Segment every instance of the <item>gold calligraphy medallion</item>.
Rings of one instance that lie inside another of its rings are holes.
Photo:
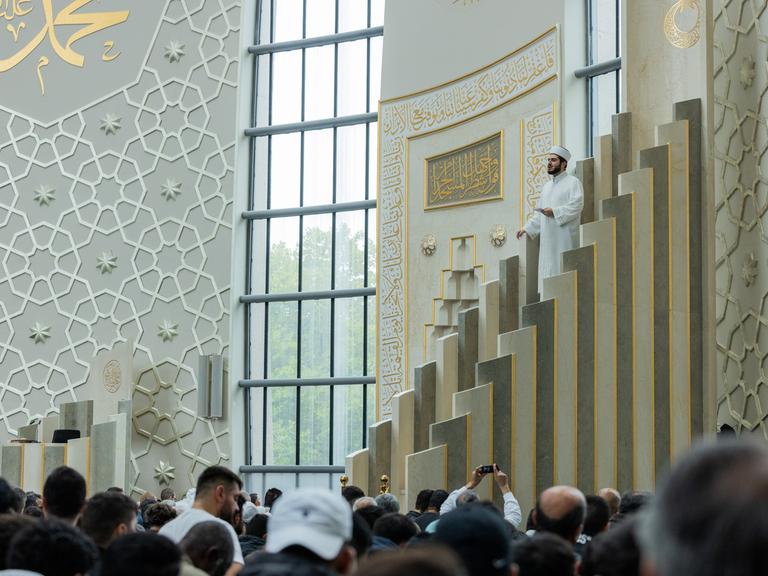
[[[699,41],[700,37],[701,9],[697,0],[678,0],[666,13],[664,21],[664,32],[669,42],[674,46],[683,49],[689,48],[693,46]],[[692,28],[685,30],[680,27],[677,22],[677,17],[685,10],[696,10],[696,20]]]

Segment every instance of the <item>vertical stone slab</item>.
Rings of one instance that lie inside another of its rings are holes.
[[[368,444],[369,454],[369,465],[368,494],[377,495],[379,492],[381,481],[381,477],[385,475],[389,476],[391,468],[391,447],[392,425],[391,419],[387,419],[379,422],[369,427],[369,440]]]
[[[630,111],[612,115],[612,196],[618,195],[618,175],[632,170],[632,117]]]
[[[458,353],[459,335],[454,333],[440,338],[437,343],[436,366],[436,388],[435,421],[445,420],[451,417],[452,396],[458,389]]]
[[[492,459],[485,463],[495,462],[501,470],[509,474],[515,469],[514,458],[514,395],[516,386],[515,357],[511,353],[477,364],[477,385],[492,385],[491,438]],[[503,507],[502,495],[498,490],[494,490],[494,502]]]
[[[19,487],[26,491],[33,491],[41,494],[44,481],[43,456],[43,445],[38,443],[23,444],[23,458],[22,481]]]
[[[632,489],[634,476],[633,443],[634,418],[633,407],[634,373],[634,246],[634,200],[631,194],[603,200],[603,216],[614,218],[616,223],[616,351],[617,355],[616,376],[617,460],[617,488],[622,492]]]
[[[469,469],[472,470],[479,466],[493,462],[493,445],[495,420],[492,400],[493,384],[485,384],[466,391],[458,392],[453,399],[453,416],[470,415],[470,425],[468,463]],[[493,486],[496,482],[483,482],[477,489],[481,499],[491,499],[493,495]],[[507,436],[512,437],[508,432]]]
[[[58,414],[48,417],[44,417],[41,422],[41,428],[39,440],[40,442],[51,443],[53,439],[53,434],[55,430],[60,428],[60,416]]]
[[[447,447],[442,445],[417,452],[406,457],[406,501],[408,510],[415,510],[415,503],[418,492],[425,488],[449,490],[447,474]]]
[[[118,440],[118,423],[114,421],[108,421],[91,426],[91,435],[89,465],[89,474],[91,481],[91,493],[103,492],[110,487],[116,485],[116,469],[118,465],[119,458],[115,451]]]
[[[430,428],[430,443],[432,448],[442,445],[447,446],[447,481],[451,491],[465,485],[470,474],[469,465],[470,415],[465,414],[458,417],[435,423]]]
[[[433,361],[415,368],[414,373],[414,451],[425,451],[429,446],[429,426],[436,421],[436,377],[437,363]]]
[[[399,498],[404,494],[405,486],[405,456],[414,452],[414,419],[415,395],[414,390],[408,390],[395,395],[392,400],[392,445],[390,478],[391,484],[391,491]]]
[[[35,442],[39,440],[39,431],[40,423],[35,423],[24,426],[20,426],[17,431],[18,438]]]
[[[499,334],[512,331],[518,329],[519,325],[519,287],[520,261],[518,256],[514,256],[499,261]]]
[[[594,163],[594,158],[588,158],[576,162],[575,176],[581,181],[584,194],[584,207],[581,214],[581,224],[591,222],[595,220],[595,204],[594,200],[595,192]]]
[[[654,355],[654,467],[656,475],[668,468],[670,460],[670,360],[669,312],[670,308],[670,265],[669,250],[670,227],[669,222],[670,200],[669,189],[670,151],[669,146],[664,145],[640,151],[639,156],[639,167],[652,169],[653,214],[653,257]]]
[[[689,147],[688,162],[689,216],[689,259],[690,281],[690,370],[691,392],[690,396],[691,406],[691,433],[696,436],[703,434],[704,401],[703,368],[704,359],[703,338],[703,289],[704,285],[703,272],[703,256],[704,244],[702,234],[702,223],[704,218],[702,177],[703,171],[702,146],[702,103],[700,98],[676,103],[674,107],[674,120],[688,120],[688,143]]]
[[[8,444],[0,447],[0,475],[7,480],[11,486],[21,486],[23,477],[23,448],[21,444]]]
[[[458,317],[459,322],[458,343],[458,372],[457,391],[467,390],[474,387],[475,365],[478,360],[479,319],[480,315],[478,306],[459,312]]]
[[[557,345],[555,326],[555,300],[548,300],[524,306],[522,310],[522,326],[536,326],[536,386],[535,391],[536,437],[535,455],[536,461],[536,494],[554,484],[556,459],[558,448],[554,434],[555,424],[555,382],[556,374],[555,361]]]
[[[90,436],[90,431],[93,424],[94,407],[92,399],[78,402],[61,403],[60,408],[59,416],[61,428],[70,429],[76,429],[80,431],[81,437],[85,437]]]
[[[49,476],[52,471],[61,466],[66,465],[67,457],[67,444],[49,444],[42,444],[43,448],[42,460],[43,462],[43,482]]]
[[[539,246],[539,238],[531,239],[525,234],[523,237],[525,258],[524,267],[524,282],[521,283],[521,292],[520,301],[526,304],[537,302],[539,300],[538,289],[538,268]]]
[[[616,299],[616,220],[611,218],[584,225],[581,229],[581,245],[595,244],[597,265],[595,274],[596,300],[596,320],[597,346],[596,363],[597,385],[595,397],[596,417],[595,438],[596,475],[598,486],[616,486],[617,478],[617,412]]]
[[[594,203],[594,220],[598,220],[602,217],[601,208],[603,199],[610,198],[613,194],[613,159],[612,161],[613,150],[612,135],[602,135],[595,138],[594,177],[595,184]]]
[[[688,120],[682,120],[656,127],[656,144],[668,144],[670,152],[670,208],[669,217],[670,233],[669,238],[670,276],[670,357],[675,360],[670,362],[670,446],[672,458],[678,458],[691,444],[691,397],[690,310],[690,231],[688,141]]]
[[[482,284],[480,288],[479,311],[478,338],[478,361],[483,361],[497,356],[497,340],[499,332],[500,308],[499,300],[500,290],[500,283],[497,279]],[[474,377],[474,365],[472,368]]]
[[[133,344],[128,342],[117,343],[111,350],[103,350],[96,354],[91,361],[87,385],[94,408],[94,421],[101,422],[106,420],[112,415],[118,413],[118,403],[123,400],[130,400],[133,392],[133,357],[132,350]]]
[[[86,489],[87,495],[92,494],[91,485],[90,447],[91,437],[84,437],[67,441],[66,461],[66,465],[78,471],[86,479]]]
[[[366,448],[354,452],[346,457],[345,462],[345,472],[348,477],[350,485],[358,486],[364,491],[368,489],[369,481],[369,450]]]
[[[536,390],[537,367],[536,327],[532,326],[499,335],[499,357],[508,355],[514,358],[514,378],[512,382],[511,421],[512,425],[510,485],[524,511],[531,510],[537,499],[536,485]],[[494,421],[504,414],[494,402]],[[496,431],[493,436],[496,443],[502,440]],[[498,459],[503,448],[493,454]]]
[[[599,488],[596,481],[595,395],[597,386],[596,371],[597,344],[596,339],[596,298],[595,275],[597,265],[595,246],[589,245],[562,253],[563,271],[576,271],[578,328],[577,341],[577,398],[576,407],[578,427],[576,440],[577,448],[577,477],[576,486],[586,493],[595,493]]]
[[[554,380],[555,420],[554,433],[557,453],[554,465],[555,484],[575,485],[577,481],[577,449],[578,427],[577,417],[578,397],[578,357],[577,272],[565,272],[559,275],[545,279],[542,296],[544,300],[555,300],[555,340],[557,347],[554,359],[555,376]]]
[[[653,490],[655,486],[654,465],[654,338],[653,287],[654,283],[653,240],[653,218],[652,169],[646,168],[622,174],[619,179],[620,195],[632,196],[634,217],[633,228],[633,301],[634,305],[633,370],[634,376],[633,399],[633,488],[640,490]]]

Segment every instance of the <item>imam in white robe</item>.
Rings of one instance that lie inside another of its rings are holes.
[[[584,202],[582,184],[577,178],[565,172],[561,172],[543,186],[537,205],[539,209],[549,208],[553,209],[554,217],[548,217],[536,210],[524,228],[527,234],[532,238],[540,237],[538,272],[538,292],[542,295],[543,279],[560,273],[560,261],[562,252],[579,247],[579,235],[580,217]]]

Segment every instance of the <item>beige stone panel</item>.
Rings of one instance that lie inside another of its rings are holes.
[[[482,284],[480,288],[479,309],[478,357],[479,362],[497,357],[497,340],[499,332],[500,306],[499,296],[500,292],[499,290],[500,284],[498,280],[494,280]]]
[[[453,394],[458,391],[458,346],[459,338],[458,334],[451,334],[438,340],[436,354],[437,367],[436,374],[436,406],[435,421],[443,421],[451,418]]]
[[[690,198],[689,194],[688,121],[682,120],[657,127],[656,134],[657,145],[669,144],[670,154],[670,201],[669,221],[670,289],[670,394],[671,416],[670,447],[672,460],[678,457],[691,445],[690,415],[690,272],[690,233],[689,214]]]
[[[345,464],[346,474],[349,479],[349,484],[357,486],[367,491],[369,476],[369,450],[366,448],[354,452],[346,457]]]
[[[414,452],[414,438],[415,420],[414,416],[415,400],[415,393],[412,389],[396,394],[392,400],[392,433],[390,477],[391,491],[399,498],[404,494],[405,486],[405,457]]]
[[[612,196],[613,184],[612,168],[613,162],[613,140],[611,134],[598,136],[595,138],[594,155],[594,216],[596,220],[602,218],[602,213],[601,200]]]
[[[439,489],[448,490],[447,481],[447,448],[445,444],[406,456],[405,471],[406,476],[405,493],[406,510],[415,510],[415,502],[419,491],[423,489]]]
[[[23,450],[22,482],[20,486],[24,491],[33,491],[42,494],[42,490],[44,481],[43,466],[43,444],[24,444]]]
[[[596,273],[596,292],[597,340],[596,363],[597,386],[595,402],[596,410],[596,478],[599,486],[615,486],[617,482],[617,431],[616,330],[615,219],[610,218],[581,226],[581,246],[595,244],[597,268]]]
[[[634,353],[633,430],[634,442],[634,488],[640,490],[653,490],[655,485],[654,464],[654,409],[653,282],[653,215],[652,171],[649,167],[619,175],[619,194],[633,194],[634,230],[633,246],[634,270],[634,332],[633,341]]]
[[[492,463],[493,429],[492,384],[485,384],[468,390],[456,393],[453,398],[453,416],[457,417],[466,414],[472,415],[469,421],[470,435],[468,460],[470,471],[478,466]],[[477,491],[482,499],[492,499],[493,480],[479,485]]]
[[[536,445],[536,328],[532,326],[499,335],[499,356],[514,354],[516,358],[515,367],[515,388],[513,392],[512,413],[513,428],[512,453],[512,472],[510,476],[511,487],[519,501],[524,513],[532,508],[536,500],[536,465],[535,461]]]
[[[544,280],[543,287],[543,300],[554,298],[556,303],[555,314],[556,345],[555,352],[555,447],[555,484],[577,485],[577,437],[578,433],[577,418],[577,361],[578,342],[577,273],[573,270]]]

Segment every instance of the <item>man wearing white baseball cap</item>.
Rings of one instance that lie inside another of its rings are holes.
[[[540,237],[538,276],[538,290],[541,295],[544,278],[560,274],[560,255],[565,251],[579,247],[579,233],[580,217],[584,203],[582,183],[566,171],[571,154],[565,147],[555,145],[551,147],[547,160],[547,172],[553,179],[544,185],[534,213],[524,227],[517,232],[517,239],[526,234],[531,238]]]
[[[353,528],[352,512],[347,502],[340,495],[327,490],[313,489],[300,489],[283,495],[273,506],[267,526],[266,554],[259,554],[247,560],[241,576],[277,576],[289,574],[299,576],[325,576],[350,574],[356,569],[356,553],[351,544]]]

